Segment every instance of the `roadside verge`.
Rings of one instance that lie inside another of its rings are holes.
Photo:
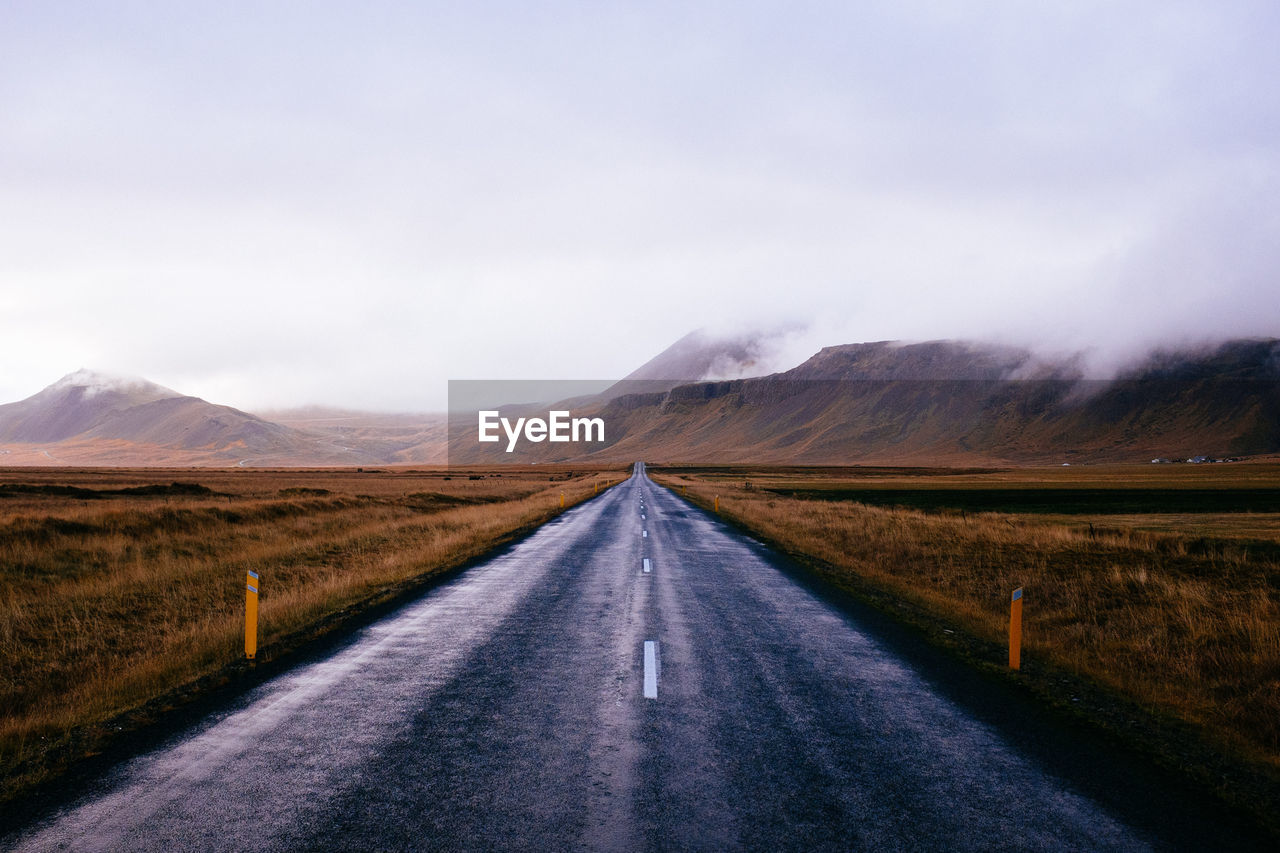
[[[1086,565],[1095,557],[1106,570],[1123,563],[1125,541],[1099,543],[1088,535],[1074,536],[1010,524],[1006,519],[931,517],[914,510],[890,510],[848,503],[840,506],[700,482],[660,472],[650,475],[659,484],[733,528],[788,557],[806,574],[903,624],[933,646],[1028,695],[1064,718],[1101,732],[1116,743],[1185,778],[1271,835],[1280,837],[1280,773],[1259,742],[1247,740],[1249,717],[1238,718],[1237,729],[1216,729],[1186,718],[1146,693],[1128,692],[1093,672],[1063,660],[1048,630],[1057,626],[1068,634],[1081,630],[1065,616],[1055,613],[1053,626],[1033,621],[1019,671],[1009,670],[1006,639],[1009,591],[1024,583],[1022,561],[1055,571],[1051,548],[1034,537],[1059,537],[1073,564]],[[991,587],[991,601],[974,603],[963,595],[966,582]],[[1157,660],[1149,677],[1173,679]],[[962,579],[964,563],[976,566]],[[1088,614],[1095,620],[1109,615]]]
[[[10,677],[20,692],[5,712],[0,795],[0,827],[26,820],[75,794],[81,783],[185,726],[265,680],[344,641],[350,634],[499,550],[521,540],[566,511],[604,492],[590,475],[542,476],[532,492],[523,484],[510,500],[462,501],[432,492],[385,498],[280,490],[271,498],[205,499],[176,508],[165,502],[82,513],[74,523],[53,514],[36,519],[16,517],[10,530],[39,533],[37,557],[69,551],[81,565],[106,562],[98,539],[114,546],[125,524],[146,532],[151,561],[134,571],[136,545],[124,544],[117,565],[51,581],[37,605],[48,611],[27,614],[35,628],[61,618],[44,644],[26,643],[26,657],[6,651],[8,668],[29,667],[29,679]],[[252,565],[264,576],[260,645],[254,662],[243,658],[245,565]],[[61,690],[59,678],[73,666],[82,666],[77,690]],[[74,541],[66,548],[47,531],[65,529]],[[70,660],[66,648],[87,650]],[[30,659],[36,654],[49,655],[49,663]]]

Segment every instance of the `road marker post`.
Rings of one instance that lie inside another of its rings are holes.
[[[719,513],[719,497],[717,494],[715,497],[714,509],[715,507],[715,512]]]
[[[1012,592],[1011,603],[1011,614],[1009,632],[1009,668],[1016,670],[1020,669],[1020,655],[1021,649],[1023,588],[1019,587]]]
[[[248,569],[246,583],[245,640],[245,652],[247,660],[255,660],[257,644],[259,582],[259,574]]]
[[[565,496],[563,492],[560,495],[560,508],[563,509],[565,505]]]

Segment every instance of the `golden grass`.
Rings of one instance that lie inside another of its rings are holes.
[[[554,470],[540,467],[463,471],[128,471],[2,471],[0,482],[29,486],[74,486],[102,490],[197,481],[218,495],[118,496],[100,499],[8,492],[0,496],[0,752],[0,800],[41,779],[69,757],[58,752],[73,732],[80,735],[127,711],[243,659],[244,580],[248,568],[261,574],[259,659],[269,659],[285,645],[339,611],[384,597],[409,583],[473,559],[516,532],[544,522],[558,513],[561,492],[569,506],[593,495],[596,482],[625,477],[622,471]],[[88,737],[88,750],[102,738]]]
[[[766,470],[728,474],[654,474],[708,509],[719,494],[721,514],[795,553],[811,556],[830,567],[836,580],[853,576],[917,605],[955,627],[994,643],[1006,643],[1011,590],[1024,587],[1024,656],[1074,672],[1157,711],[1171,713],[1202,728],[1217,744],[1280,769],[1280,574],[1278,517],[1244,514],[1216,514],[1200,523],[1188,515],[1175,522],[1157,516],[1037,516],[1028,514],[935,512],[873,507],[846,501],[804,500],[763,492],[758,484],[791,485],[841,477],[833,472],[778,473]],[[1089,476],[1077,470],[1058,475],[1045,471],[1026,472],[1024,482],[1080,484]],[[1143,468],[1138,474],[1197,481],[1224,477],[1224,470],[1153,472]],[[1275,485],[1278,471],[1244,467],[1242,478],[1261,485]],[[1015,471],[993,475],[966,475],[967,484],[998,479],[1002,488],[1019,480]],[[1121,483],[1116,471],[1103,470],[1094,481]]]

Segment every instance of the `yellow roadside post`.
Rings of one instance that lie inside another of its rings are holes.
[[[250,569],[247,573],[246,587],[245,636],[245,653],[247,659],[252,660],[256,657],[257,643],[257,636],[259,585],[259,575]]]
[[[565,505],[565,497],[563,491],[560,495],[560,508],[563,509]]]
[[[1013,591],[1011,602],[1011,615],[1009,633],[1009,668],[1016,670],[1020,669],[1020,655],[1022,624],[1022,605],[1023,589],[1019,587]]]
[[[714,507],[716,512],[718,513],[719,509],[719,496],[717,495],[715,496],[715,500]]]

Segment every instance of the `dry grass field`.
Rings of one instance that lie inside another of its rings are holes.
[[[259,662],[283,654],[345,613],[381,602],[431,575],[453,568],[557,514],[562,492],[568,506],[590,497],[598,484],[625,478],[626,470],[537,468],[397,470],[0,470],[0,802],[107,743],[121,715],[243,661],[244,580],[250,568],[261,577]]]
[[[837,584],[875,589],[907,602],[953,630],[984,640],[988,662],[999,665],[1007,636],[1011,590],[1025,588],[1024,678],[1034,680],[1065,671],[1150,710],[1154,716],[1171,715],[1198,728],[1214,746],[1274,772],[1280,769],[1280,465],[1183,465],[1008,470],[659,468],[649,467],[655,479],[709,509],[718,495],[722,515],[788,551],[808,559]]]

